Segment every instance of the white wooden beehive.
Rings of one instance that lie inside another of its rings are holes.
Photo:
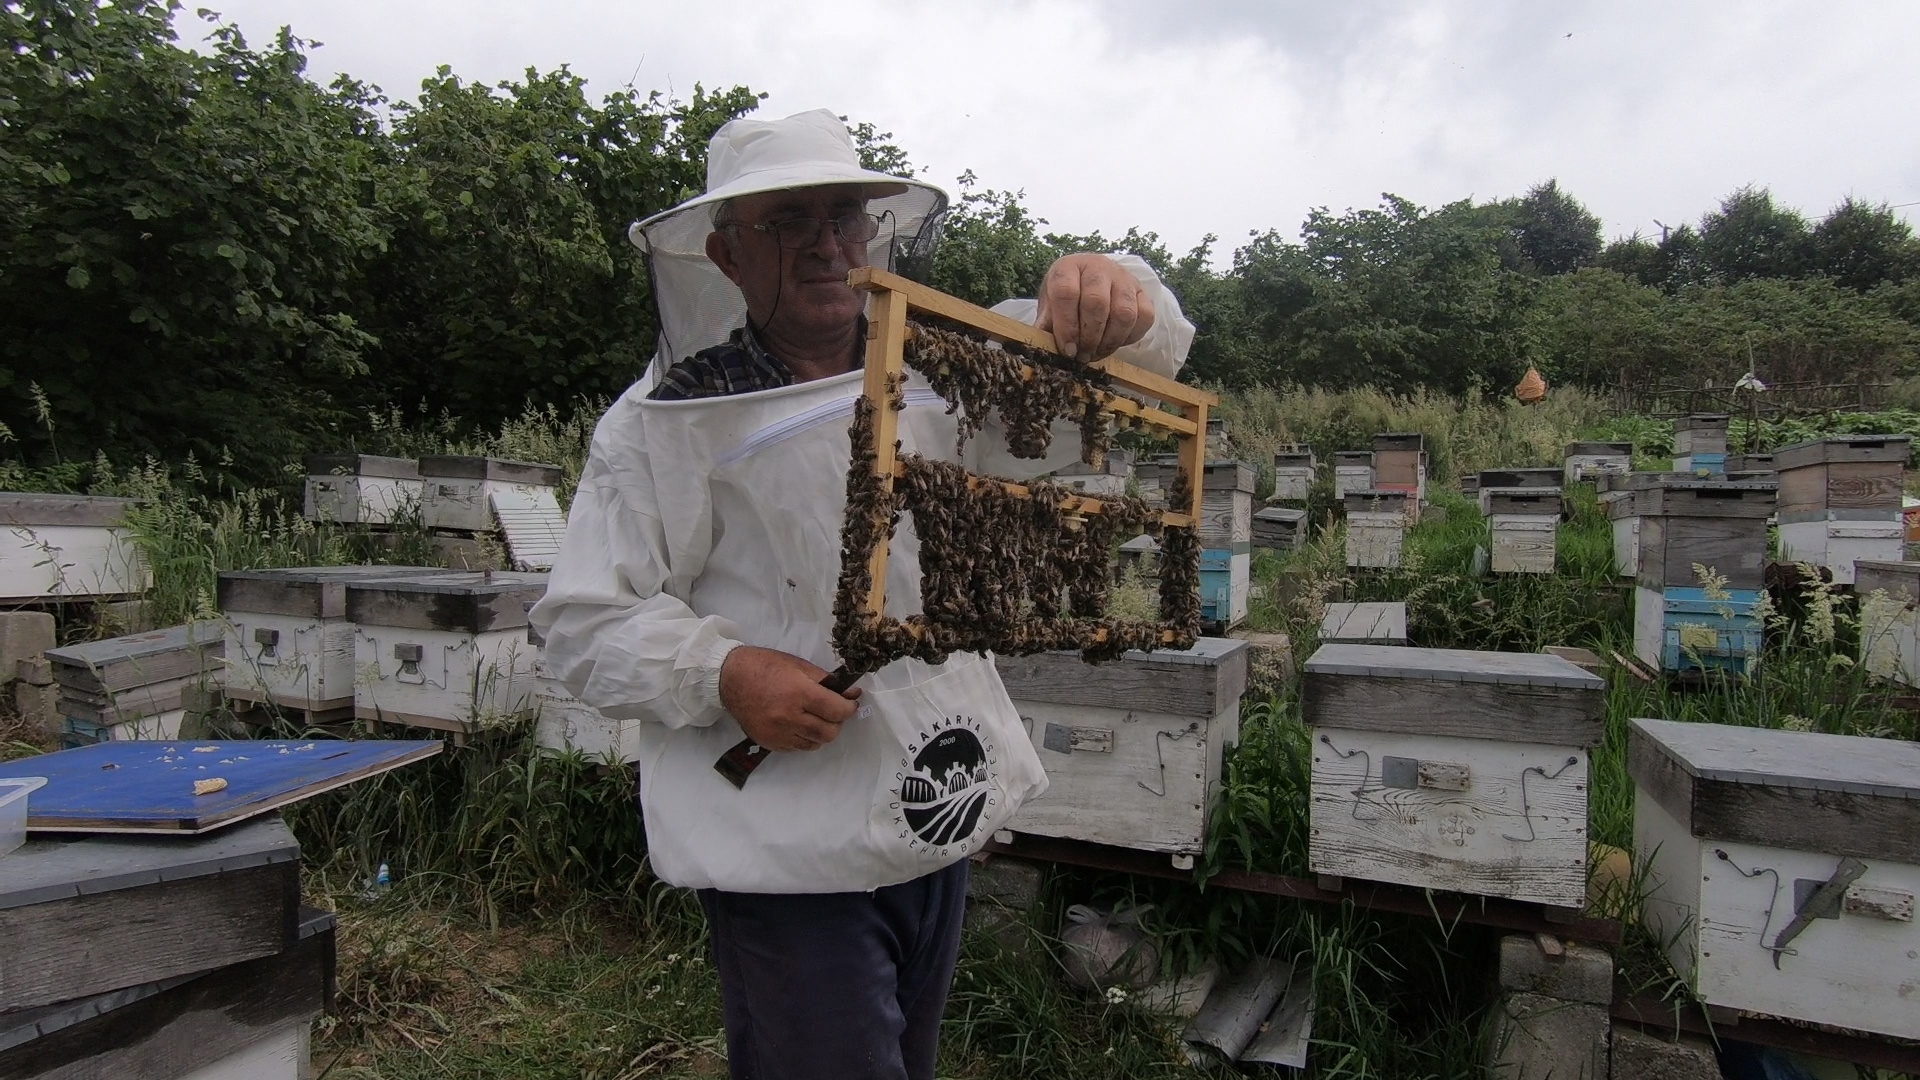
[[[1408,507],[1414,503],[1404,492],[1365,491],[1350,494],[1343,500],[1347,525],[1346,546],[1347,566],[1355,568],[1394,568],[1400,566],[1406,530]]]
[[[229,697],[313,712],[347,709],[354,704],[355,654],[354,628],[346,613],[346,587],[349,582],[389,577],[413,577],[449,572],[427,567],[391,566],[329,566],[221,572],[216,592],[224,626],[224,668],[221,680]]]
[[[1782,558],[1827,567],[1838,584],[1854,583],[1854,564],[1860,560],[1895,561],[1903,557],[1905,543],[1902,498],[1904,471],[1912,440],[1905,435],[1860,435],[1823,438],[1782,448],[1772,456],[1779,484],[1778,525]]]
[[[1633,444],[1629,442],[1583,441],[1567,445],[1564,464],[1563,483],[1568,485],[1584,481],[1594,481],[1601,475],[1623,476],[1631,472]]]
[[[472,456],[423,456],[419,462],[425,489],[422,517],[426,528],[473,533],[487,531],[497,524],[513,567],[524,570],[550,570],[564,536],[566,519],[556,496],[563,472],[558,466]]]
[[[1281,502],[1305,502],[1309,499],[1317,468],[1317,461],[1310,446],[1297,446],[1291,449],[1276,452],[1274,460],[1275,472],[1275,487],[1270,501]]]
[[[355,715],[367,721],[399,723],[465,733],[524,718],[531,711],[536,648],[527,641],[526,605],[545,593],[546,574],[481,572],[394,577],[347,584],[346,615],[355,628]]]
[[[1871,674],[1910,686],[1920,686],[1920,562],[1894,561],[1864,561],[1856,564],[1855,594],[1860,600],[1862,662]]]
[[[421,512],[425,489],[415,459],[366,455],[315,455],[307,457],[303,515],[308,521],[343,524],[386,525]]]
[[[575,696],[548,668],[544,653],[544,642],[529,621],[525,639],[537,650],[534,658],[531,700],[534,713],[534,740],[536,745],[553,750],[578,752],[591,759],[632,763],[640,759],[639,735],[641,720],[634,718],[619,720],[608,717]]]
[[[1674,448],[1673,471],[1691,475],[1703,471],[1708,474],[1724,475],[1727,452],[1730,417],[1724,414],[1697,414],[1674,420]]]
[[[151,574],[124,519],[136,500],[106,497],[0,492],[0,603],[65,598],[111,599],[140,596],[151,585]]]
[[[1344,499],[1348,494],[1373,490],[1374,484],[1373,452],[1369,451],[1341,451],[1334,454],[1335,499]]]
[[[1237,741],[1240,703],[1247,684],[1248,644],[1240,640],[1201,637],[1190,651],[1129,652],[1119,660],[1089,666],[1075,653],[1047,653],[1021,657],[996,656],[995,663],[1046,770],[1049,790],[1024,805],[1009,827],[1016,832],[1073,839],[1169,854],[1186,861],[1203,850],[1209,814],[1220,791],[1223,746]]]
[[[1203,620],[1221,628],[1234,626],[1245,619],[1250,598],[1253,502],[1256,473],[1252,466],[1241,461],[1207,461],[1203,472],[1202,515],[1196,531],[1202,550],[1202,572]],[[1223,593],[1227,602],[1223,605],[1218,602]]]
[[[1920,1036],[1920,929],[1913,921],[1914,898],[1920,894],[1920,745],[1901,740],[1635,719],[1629,729],[1628,766],[1635,783],[1635,844],[1638,857],[1650,861],[1644,919],[1681,975],[1709,1005],[1908,1038]]]
[[[1898,514],[1881,515],[1879,520],[1837,520],[1781,521],[1778,525],[1781,558],[1788,561],[1803,562],[1829,569],[1836,584],[1855,585],[1856,565],[1862,561],[1899,561],[1905,551],[1905,524]]]
[[[1560,492],[1563,481],[1561,470],[1552,468],[1514,468],[1495,470],[1484,470],[1479,473],[1476,492],[1480,510],[1484,516],[1492,513],[1490,497],[1494,491],[1511,492],[1527,490]]]
[[[1601,493],[1600,500],[1610,520],[1613,542],[1615,573],[1620,576],[1630,577],[1638,574],[1640,519],[1634,499],[1634,492],[1630,490],[1611,490]]]
[[[1101,466],[1097,468],[1076,460],[1052,474],[1055,481],[1080,493],[1092,496],[1117,496],[1126,495],[1129,477],[1133,474],[1133,457],[1132,452],[1115,447],[1108,451]]]
[[[1315,873],[1572,907],[1583,906],[1586,894],[1588,778],[1591,751],[1604,737],[1604,681],[1554,655],[1423,649],[1377,645],[1323,644],[1305,666],[1303,713],[1312,741],[1309,865]]]
[[[1491,541],[1491,568],[1494,573],[1524,573],[1551,574],[1555,567],[1557,528],[1562,507],[1561,490],[1555,488],[1484,489],[1480,493],[1483,503],[1487,507]]]

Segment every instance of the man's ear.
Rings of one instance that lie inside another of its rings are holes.
[[[721,231],[717,230],[709,233],[705,243],[705,251],[709,258],[735,286],[741,285],[738,265],[731,244]]]

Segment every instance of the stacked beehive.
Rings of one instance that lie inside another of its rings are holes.
[[[1650,860],[1643,917],[1676,969],[1707,1005],[1907,1038],[1920,1037],[1920,1013],[1912,998],[1920,973],[1920,928],[1913,920],[1920,884],[1920,747],[1910,741],[1637,719],[1630,724],[1626,763],[1635,783],[1635,847]]]
[[[1604,681],[1555,655],[1477,652],[1356,644],[1323,644],[1305,666],[1302,712],[1312,740],[1309,865],[1315,873],[1529,901],[1562,908],[1582,906],[1586,898],[1588,777],[1590,752],[1604,736]]]
[[[1343,500],[1347,529],[1347,566],[1357,568],[1392,568],[1400,566],[1411,500],[1405,492],[1368,490],[1348,494]]]
[[[1482,515],[1491,514],[1490,493],[1497,491],[1549,491],[1559,493],[1562,483],[1562,470],[1543,467],[1484,470],[1478,474],[1476,490]]]
[[[1415,513],[1426,501],[1426,479],[1428,459],[1423,436],[1417,433],[1382,433],[1373,438],[1373,489],[1405,493]]]
[[[188,713],[204,708],[206,692],[217,684],[224,646],[220,624],[207,622],[52,649],[45,653],[58,691],[57,707],[62,719],[62,743],[70,747],[105,741],[180,738]]]
[[[1633,512],[1639,520],[1635,596],[1635,653],[1643,662],[1669,672],[1710,671],[1747,675],[1759,660],[1761,640],[1760,604],[1768,546],[1767,519],[1774,513],[1777,485],[1762,481],[1703,481],[1661,475],[1652,477],[1633,492]]]
[[[1240,703],[1248,681],[1248,643],[1222,638],[1200,638],[1192,649],[1128,653],[1118,660],[1090,667],[1075,653],[1046,653],[1022,657],[996,656],[995,664],[1046,768],[1050,785],[1045,794],[1029,801],[1010,824],[1013,831],[1094,842],[1168,854],[1183,868],[1205,847],[1207,822],[1220,791],[1223,747],[1237,741]]]
[[[379,528],[418,518],[423,509],[424,485],[415,459],[366,455],[312,455],[306,459],[307,474],[304,499],[304,518],[318,523],[355,524]]]
[[[1621,476],[1631,473],[1633,446],[1632,442],[1582,441],[1569,444],[1566,449],[1563,482],[1568,485],[1580,482],[1593,482],[1602,474]]]
[[[1307,512],[1303,507],[1267,506],[1254,513],[1252,523],[1252,547],[1281,551],[1298,550],[1304,543],[1307,531],[1306,526]]]
[[[1856,560],[1899,561],[1904,553],[1903,478],[1911,440],[1906,435],[1833,436],[1780,448],[1773,456],[1779,483],[1778,521],[1782,558],[1828,567],[1836,583],[1854,584]]]
[[[1730,418],[1723,414],[1697,414],[1674,421],[1674,450],[1673,471],[1701,478],[1725,476]]]
[[[1552,574],[1555,564],[1557,530],[1562,510],[1562,497],[1560,488],[1512,488],[1488,489],[1483,487],[1479,493],[1486,508],[1491,540],[1491,568],[1494,573]]]
[[[225,693],[232,700],[294,710],[304,723],[324,723],[353,717],[355,670],[355,634],[346,611],[347,583],[389,577],[453,573],[425,567],[387,566],[338,566],[222,572],[216,596],[224,619]]]
[[[533,709],[535,647],[527,641],[527,607],[545,593],[546,574],[480,571],[372,578],[345,583],[345,613],[355,635],[354,715],[372,724],[396,723],[454,732],[457,740],[528,717]]]
[[[15,604],[72,599],[111,600],[139,596],[151,585],[151,574],[132,539],[126,518],[137,502],[129,499],[67,495],[0,493],[0,603]]]
[[[1372,451],[1341,451],[1334,454],[1335,499],[1343,500],[1350,494],[1372,490],[1374,486],[1374,456]]]
[[[435,455],[420,458],[419,469],[424,486],[423,521],[452,566],[486,570],[502,560],[517,570],[550,570],[564,536],[566,520],[556,498],[563,471],[557,466],[487,457]],[[481,537],[496,530],[504,549],[504,558]]]
[[[0,1076],[12,1078],[137,1077],[143,1080],[296,1080],[307,1075],[310,1024],[331,1002],[335,969],[333,916],[299,906],[299,846],[276,815],[200,837],[101,836],[78,840],[36,839],[6,857],[0,886]]]
[[[1209,461],[1205,466],[1203,482],[1202,517],[1197,533],[1201,546],[1200,584],[1203,622],[1219,633],[1245,620],[1249,600],[1255,470],[1251,465],[1237,461]]]
[[[1310,445],[1297,444],[1276,452],[1274,457],[1275,483],[1270,502],[1304,504],[1309,500],[1317,471],[1317,460]]]
[[[1857,561],[1855,591],[1860,600],[1862,660],[1870,674],[1912,686],[1920,686],[1920,561]]]

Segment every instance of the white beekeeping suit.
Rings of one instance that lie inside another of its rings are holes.
[[[646,400],[662,366],[723,341],[746,317],[739,291],[704,255],[714,207],[737,195],[823,184],[862,184],[883,224],[869,251],[874,266],[927,255],[947,196],[933,185],[863,170],[844,123],[818,110],[777,121],[733,120],[713,137],[706,194],[634,226],[629,233],[650,259],[662,321],[661,351],[649,376],[621,397],[599,423],[547,594],[530,617],[545,637],[547,663],[581,698],[610,717],[641,719],[641,794],[653,869],[672,885],[743,892],[832,892],[869,890],[922,876],[973,851],[1046,783],[1040,764],[989,659],[960,653],[941,666],[903,659],[862,678],[861,709],[834,741],[815,751],[774,755],[738,790],[716,772],[712,764],[744,735],[719,698],[720,667],[731,649],[743,643],[789,652],[829,670],[838,666],[830,636],[850,449],[847,427],[863,383],[860,371],[771,390],[684,401]],[[1170,377],[1183,360],[1193,332],[1172,296],[1141,259],[1118,257],[1155,304],[1156,322],[1147,337],[1116,355]],[[953,459],[957,420],[925,382],[910,372],[899,435],[904,452]],[[969,443],[965,465],[975,471],[1022,478],[1061,467],[1078,453],[1077,427],[1064,425],[1050,460],[1017,460],[1006,453],[1004,435],[990,427]],[[919,610],[918,542],[905,518],[892,546],[887,588],[889,614],[904,616]],[[1013,300],[997,310],[1032,321],[1034,302]]]

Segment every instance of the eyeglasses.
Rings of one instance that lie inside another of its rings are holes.
[[[727,224],[751,229],[757,232],[772,234],[781,248],[793,250],[809,248],[819,243],[823,226],[832,225],[835,236],[843,243],[865,243],[875,238],[880,230],[881,217],[857,210],[829,220],[814,218],[795,218],[776,222],[751,225],[735,222]]]

